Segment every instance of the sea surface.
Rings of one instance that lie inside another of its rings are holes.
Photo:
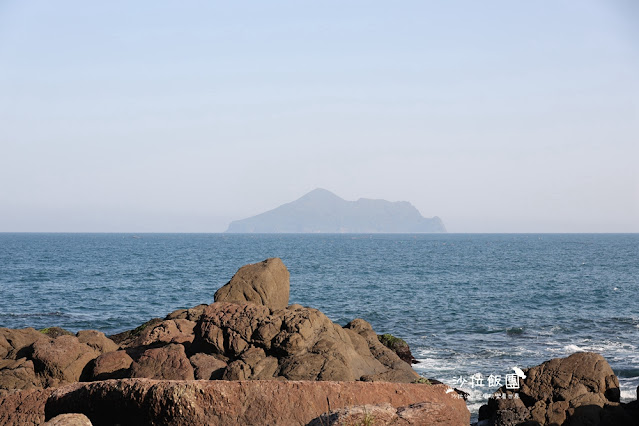
[[[347,235],[119,234],[0,234],[0,326],[14,328],[59,326],[69,330],[96,329],[111,334],[133,328],[153,317],[162,317],[174,310],[212,302],[214,291],[227,282],[240,266],[270,257],[281,257],[291,273],[290,302],[317,308],[342,325],[357,317],[369,321],[378,333],[391,333],[405,339],[420,362],[413,367],[423,376],[439,380],[470,392],[469,407],[474,414],[497,385],[489,386],[488,376],[501,377],[501,385],[514,366],[523,368],[580,351],[597,351],[608,360],[621,382],[622,400],[633,400],[639,380],[639,234],[491,234]],[[479,372],[484,380],[471,380]]]

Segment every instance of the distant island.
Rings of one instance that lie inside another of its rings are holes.
[[[395,202],[378,199],[369,199],[361,198],[356,201],[347,201],[327,190],[318,188],[296,200],[255,216],[231,222],[226,232],[231,233],[442,233],[447,231],[440,217],[424,218],[414,206],[407,201]]]

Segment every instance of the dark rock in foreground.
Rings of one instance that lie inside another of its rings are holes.
[[[568,357],[553,359],[535,367],[523,371],[527,377],[519,380],[521,388],[517,391],[503,387],[480,409],[479,418],[485,424],[505,426],[512,425],[639,425],[639,419],[635,404],[619,404],[620,393],[618,380],[607,362],[601,355],[593,353],[576,353]],[[508,399],[517,393],[520,399]]]

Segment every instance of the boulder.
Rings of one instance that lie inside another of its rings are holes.
[[[164,320],[160,318],[154,318],[132,330],[125,331],[114,335],[109,336],[110,339],[122,347],[127,347],[129,343],[136,339],[145,329],[149,327],[158,324]]]
[[[46,422],[43,426],[92,426],[92,424],[88,417],[82,414],[76,413],[72,413],[70,414],[61,414]]]
[[[134,360],[123,350],[113,352],[109,352],[99,356],[93,361],[88,379],[89,381],[124,378],[130,376],[130,368]]]
[[[170,344],[159,348],[148,349],[135,361],[131,365],[131,377],[136,378],[146,378],[170,380],[194,380],[194,371],[187,357],[183,346],[178,344]]]
[[[0,396],[0,424],[4,426],[42,425],[45,420],[45,405],[49,396],[53,391],[53,389],[29,389]]]
[[[201,304],[191,308],[187,309],[183,309],[177,310],[169,314],[165,318],[165,320],[180,319],[185,319],[191,321],[197,322],[205,308],[206,308],[207,304]]]
[[[363,380],[372,381],[413,382],[421,377],[412,369],[412,367],[400,358],[397,353],[385,346],[380,340],[370,324],[366,321],[362,319],[355,319],[347,324],[345,328],[356,333],[360,336],[364,338],[373,357],[386,367],[386,371],[380,374],[364,377]]]
[[[76,336],[79,342],[87,345],[102,354],[115,351],[119,349],[118,345],[110,339],[106,337],[104,333],[94,330],[82,330],[77,333]]]
[[[156,324],[151,325],[147,327],[134,339],[126,344],[126,347],[134,347],[158,345],[162,345],[171,343],[186,344],[190,344],[194,338],[193,330],[196,324],[195,322],[185,319],[173,319],[171,320],[164,320]]]
[[[16,329],[0,328],[0,359],[11,359],[15,360],[19,358],[25,357],[28,352],[30,352],[30,347],[35,341],[48,339],[45,335],[32,328]]]
[[[68,335],[63,335],[54,339],[50,339],[38,340],[32,344],[32,348],[33,352],[31,356],[36,374],[42,379],[42,382],[45,387],[56,386],[66,383],[79,381],[85,368],[89,362],[98,357],[101,353],[86,344],[80,342],[77,337]]]
[[[524,421],[535,422],[540,425],[563,424],[590,424],[597,425],[602,424],[602,419],[608,419],[603,424],[632,424],[619,401],[620,393],[618,380],[606,360],[599,354],[583,352],[573,354],[568,357],[553,359],[535,367],[524,370],[527,378],[519,380],[520,390],[508,390],[502,387],[488,403],[480,409],[479,420],[488,420],[491,424],[500,425],[518,424]],[[521,400],[511,399],[516,394]]]
[[[194,376],[196,380],[214,380],[221,379],[227,366],[227,362],[212,355],[201,353],[197,353],[189,359],[194,371]]]
[[[393,336],[392,334],[386,333],[378,336],[379,341],[385,346],[397,354],[402,360],[410,365],[414,364],[419,363],[416,359],[412,354],[410,350],[409,345],[403,339]]]
[[[41,382],[36,376],[32,361],[25,358],[21,358],[18,360],[14,360],[8,359],[4,360],[0,360],[0,390],[23,390],[41,387]]]
[[[420,377],[393,352],[381,344],[369,324],[364,322],[372,334],[373,343],[353,330],[335,324],[319,310],[293,305],[285,309],[272,311],[264,306],[249,304],[222,303],[218,302],[206,307],[196,327],[193,349],[199,352],[224,356],[230,361],[224,375],[225,379],[233,380],[281,377],[291,380],[355,380],[412,382]]]
[[[325,413],[351,406],[374,406],[389,403],[392,409],[385,408],[399,418],[405,419],[418,418],[423,424],[468,425],[470,421],[470,414],[463,400],[454,396],[445,385],[426,385],[395,383],[267,381],[159,381],[144,379],[126,379],[122,380],[73,384],[57,389],[46,402],[46,419],[65,413],[83,413],[95,424],[148,424],[199,425],[221,424],[226,425],[264,424],[277,425],[305,425]],[[414,422],[398,424],[419,424]]]
[[[258,263],[246,265],[240,268],[228,283],[219,289],[214,296],[214,302],[247,303],[252,303],[265,306],[273,310],[286,308],[288,305],[290,288],[288,271],[280,258],[271,258]]]

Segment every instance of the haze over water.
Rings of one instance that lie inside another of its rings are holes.
[[[383,234],[318,235],[134,234],[0,234],[0,326],[9,328],[61,326],[70,330],[97,329],[108,334],[134,328],[152,317],[162,317],[174,310],[212,302],[215,290],[227,282],[240,266],[270,257],[281,257],[291,273],[291,302],[317,308],[342,325],[355,318],[367,319],[378,333],[389,332],[405,339],[421,363],[414,366],[420,374],[459,387],[456,381],[476,373],[507,375],[513,366],[527,367],[581,350],[602,353],[622,382],[622,399],[632,399],[639,381],[639,318],[636,297],[639,287],[639,234]],[[471,394],[469,407],[476,412],[485,394],[495,389],[465,387]]]

